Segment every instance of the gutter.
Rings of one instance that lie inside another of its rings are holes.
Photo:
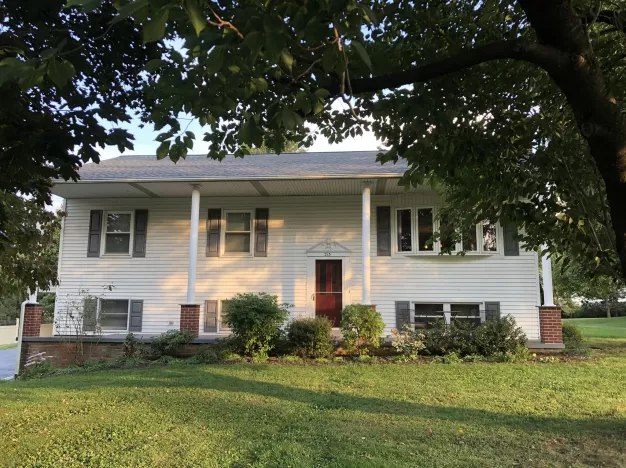
[[[362,175],[325,175],[297,176],[255,177],[225,178],[217,178],[213,177],[205,178],[143,178],[115,179],[101,179],[93,180],[85,179],[70,182],[57,179],[52,182],[55,185],[101,183],[129,183],[170,182],[186,182],[190,183],[213,182],[231,182],[262,181],[269,182],[277,180],[328,180],[326,179],[340,180],[396,178],[401,178],[404,174],[364,174]]]

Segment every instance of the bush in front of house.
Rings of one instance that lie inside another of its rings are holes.
[[[471,322],[460,321],[454,320],[448,327],[443,319],[439,319],[428,324],[428,328],[423,333],[424,352],[429,355],[440,356],[453,352],[462,356],[479,354],[476,344],[476,333],[477,327]]]
[[[578,327],[570,323],[564,322],[562,325],[562,332],[563,342],[566,349],[579,349],[584,347],[585,341],[584,337],[582,333]]]
[[[224,320],[230,326],[232,333],[246,355],[261,359],[266,358],[268,354],[275,346],[275,342],[280,335],[280,327],[286,320],[289,314],[287,308],[289,304],[279,304],[277,296],[265,293],[253,294],[236,294],[228,303],[228,309]]]
[[[356,304],[352,304],[345,307],[342,311],[341,329],[344,341],[348,349],[360,355],[367,354],[374,348],[380,347],[381,336],[384,331],[384,322],[381,315],[375,309],[368,305]]]
[[[154,338],[150,344],[153,350],[160,356],[177,356],[179,351],[182,346],[191,343],[195,337],[187,330],[169,330]]]
[[[409,324],[405,324],[401,330],[393,329],[392,332],[392,341],[391,343],[394,349],[403,356],[408,359],[415,359],[418,355],[425,347],[423,341],[425,336],[419,331],[414,330]]]
[[[424,350],[427,354],[439,356],[451,353],[455,353],[461,356],[478,355],[490,357],[505,353],[515,354],[519,347],[525,347],[527,342],[525,335],[516,323],[512,316],[507,316],[494,320],[490,320],[479,326],[475,326],[472,322],[452,321],[448,327],[442,319],[431,323],[423,333]]]
[[[508,315],[495,320],[490,320],[476,328],[475,337],[476,349],[477,353],[486,356],[490,356],[500,353],[515,353],[518,348],[527,346],[527,340],[525,335],[512,316]]]
[[[324,317],[316,317],[314,318],[301,318],[291,321],[286,328],[287,339],[292,353],[303,358],[325,358],[330,356],[334,349],[334,345],[332,341],[332,324],[328,318]]]

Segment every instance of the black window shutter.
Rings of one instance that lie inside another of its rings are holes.
[[[206,300],[205,303],[204,329],[205,332],[209,332],[213,333],[217,332],[218,310],[218,300]]]
[[[221,211],[219,208],[213,208],[208,210],[208,214],[206,226],[207,231],[206,257],[219,257],[220,241]]]
[[[485,302],[485,317],[487,321],[496,320],[500,319],[500,302]]]
[[[103,210],[90,210],[90,218],[88,238],[88,248],[87,257],[100,257],[100,249],[102,230]]]
[[[91,332],[95,331],[96,327],[97,319],[97,299],[92,297],[86,297],[83,302],[83,331],[87,332]]]
[[[517,234],[517,228],[513,225],[505,225],[503,228],[504,250],[504,256],[520,256],[519,246],[519,242],[516,238]]]
[[[136,331],[141,332],[142,330],[143,300],[131,300],[130,309],[129,331],[134,332]]]
[[[404,324],[410,323],[410,301],[395,301],[396,315],[396,327],[400,332]]]
[[[377,206],[377,256],[391,256],[391,208],[388,206]]]
[[[148,222],[148,210],[141,209],[143,210],[135,210],[135,223],[133,247],[133,257],[145,257],[146,253],[147,228]]]
[[[269,209],[265,208],[256,208],[255,227],[255,250],[254,255],[258,257],[267,257],[268,235]]]

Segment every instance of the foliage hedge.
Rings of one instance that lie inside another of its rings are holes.
[[[313,318],[301,318],[291,321],[286,328],[287,339],[293,354],[303,358],[325,358],[330,356],[334,349],[334,345],[332,341],[332,323],[325,317],[317,317]]]
[[[490,320],[479,326],[475,326],[472,322],[452,321],[448,327],[442,319],[430,323],[427,329],[422,332],[424,349],[425,354],[438,356],[455,353],[460,356],[479,355],[487,357],[495,356],[501,353],[515,353],[518,348],[526,346],[527,340],[521,328],[517,327],[515,319],[508,315],[496,320]]]
[[[606,304],[604,301],[598,302],[593,302],[585,301],[570,314],[563,314],[563,318],[606,318]],[[626,316],[626,302],[611,302],[611,316],[613,317]]]
[[[380,347],[381,336],[384,331],[384,322],[379,312],[369,305],[357,304],[352,304],[345,307],[342,311],[341,329],[344,341],[349,350],[361,355],[369,353],[372,349]]]
[[[269,352],[273,350],[281,333],[280,328],[286,320],[289,314],[287,308],[289,304],[279,304],[277,296],[265,293],[253,294],[236,294],[228,303],[227,311],[224,318],[225,322],[232,328],[232,333],[246,355],[258,358],[266,358]]]

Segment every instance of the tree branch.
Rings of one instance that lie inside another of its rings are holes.
[[[549,72],[554,71],[566,63],[569,59],[567,55],[551,47],[519,40],[501,41],[482,46],[464,49],[455,55],[438,61],[395,73],[391,73],[370,78],[353,79],[351,83],[353,93],[358,94],[376,92],[385,89],[394,89],[404,85],[425,81],[470,68],[476,65],[494,60],[511,59],[533,63]],[[338,82],[330,88],[331,94],[335,95],[341,93]]]
[[[584,20],[586,24],[597,22],[614,26],[615,28],[614,32],[619,31],[626,32],[626,15],[624,12],[616,10],[600,10],[597,15],[593,17],[587,16]]]

